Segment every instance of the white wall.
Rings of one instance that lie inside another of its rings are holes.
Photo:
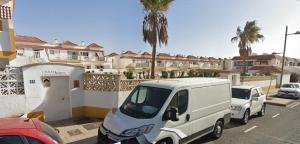
[[[26,104],[26,112],[36,111],[40,111],[43,110],[43,103],[45,103],[48,101],[44,98],[46,97],[48,88],[45,88],[42,84],[42,78],[43,76],[48,77],[54,76],[60,74],[64,75],[69,76],[70,92],[70,100],[71,106],[69,107],[75,107],[82,106],[83,104],[83,94],[84,96],[83,87],[82,75],[84,72],[84,68],[82,67],[70,65],[62,64],[57,64],[46,63],[42,64],[34,64],[26,66],[23,67],[24,86],[26,98],[27,99]],[[76,80],[80,80],[80,88],[73,88],[73,81]],[[58,72],[56,73],[58,74],[52,74],[46,71]],[[30,81],[35,81],[35,83],[30,83]]]
[[[26,106],[25,105],[25,97],[24,95],[20,95],[18,96],[0,96],[0,118],[5,117],[10,117],[15,116],[22,115],[26,112],[24,111]]]

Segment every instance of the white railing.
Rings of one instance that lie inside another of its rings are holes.
[[[23,95],[25,94],[24,87],[23,77],[22,70],[21,68],[13,67],[8,67],[4,69],[6,70],[0,72],[0,96],[10,96]]]

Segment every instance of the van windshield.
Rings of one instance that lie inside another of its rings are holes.
[[[236,88],[232,88],[232,98],[235,98],[248,100],[250,97],[250,90],[248,89],[242,89]]]
[[[141,119],[152,118],[158,113],[168,97],[172,91],[173,90],[167,89],[144,86],[137,86],[131,93],[125,101],[120,108],[120,111],[125,114],[132,117]]]

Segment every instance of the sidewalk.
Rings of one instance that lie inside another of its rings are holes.
[[[48,122],[48,124],[56,128],[60,131],[59,134],[65,143],[75,143],[84,140],[88,140],[88,143],[91,144],[96,143],[97,138],[92,138],[95,137],[98,135],[98,128],[102,120],[98,119],[69,119],[67,120],[58,121],[52,122]]]
[[[270,89],[269,94],[268,94],[266,103],[272,105],[283,106],[285,107],[294,102],[295,100],[280,98],[274,97],[276,96],[279,89],[275,88],[277,89]],[[266,90],[265,93],[266,94],[267,94]]]

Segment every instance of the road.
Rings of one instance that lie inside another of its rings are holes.
[[[266,115],[263,117],[254,116],[247,125],[241,125],[238,121],[234,121],[227,125],[224,131],[223,135],[220,139],[213,141],[207,136],[193,142],[190,144],[198,144],[202,143],[213,144],[300,144],[300,106],[299,101],[285,107],[267,105]]]
[[[223,135],[220,139],[216,140],[212,140],[208,135],[191,143],[192,144],[200,144],[204,143],[209,144],[300,144],[300,100],[286,107],[282,107],[278,106],[267,105],[266,115],[262,117],[253,116],[247,125],[241,125],[238,121],[234,121],[227,125],[225,128]],[[96,144],[96,136],[91,138],[75,142],[73,144]]]

